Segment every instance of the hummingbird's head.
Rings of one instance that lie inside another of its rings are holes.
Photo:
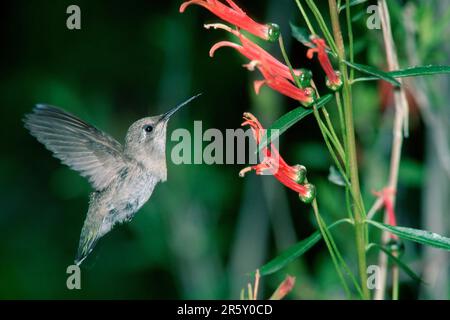
[[[163,166],[165,172],[165,150],[166,140],[167,124],[172,115],[191,101],[202,94],[197,94],[162,115],[144,118],[139,120],[132,124],[128,130],[125,140],[125,152],[129,155],[150,168]]]

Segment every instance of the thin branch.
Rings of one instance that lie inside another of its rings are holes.
[[[398,181],[398,176],[403,138],[402,128],[406,124],[408,105],[404,89],[401,87],[395,90],[394,95],[395,111],[393,129],[393,135],[390,164],[389,179],[387,187],[396,190]],[[399,69],[398,59],[392,33],[388,8],[385,0],[378,0],[378,5],[383,34],[386,55],[389,71]],[[380,253],[378,266],[379,264],[381,270],[380,279],[380,289],[375,292],[374,299],[379,300],[383,300],[385,295],[388,261],[386,254]],[[384,231],[382,234],[382,243],[386,243],[389,239],[389,233]],[[394,207],[396,198],[395,193],[392,193],[391,198]],[[385,213],[384,221],[387,222],[387,214]]]

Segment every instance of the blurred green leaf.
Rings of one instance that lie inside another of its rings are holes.
[[[261,276],[269,275],[281,269],[289,263],[299,257],[306,252],[318,242],[322,237],[319,231],[315,231],[312,235],[305,239],[292,246],[281,254],[264,265],[259,269]],[[328,228],[328,230],[344,222],[348,222],[348,219],[341,219],[331,224]]]
[[[374,243],[373,243],[369,245],[369,249],[373,247],[378,249],[382,251],[387,255],[408,275],[414,280],[418,282],[424,283],[424,282],[421,277],[420,277],[413,271],[402,261],[397,257],[390,252],[389,250],[384,247]]]
[[[419,66],[411,67],[404,69],[388,72],[388,74],[396,78],[407,77],[420,76],[438,74],[443,74],[450,73],[450,66],[440,65],[429,65],[425,66]]]
[[[369,223],[380,229],[385,230],[402,238],[408,240],[417,242],[426,245],[446,250],[450,250],[450,238],[444,237],[438,234],[429,231],[417,229],[396,226],[392,226],[382,223],[371,220],[368,220],[368,224]]]
[[[385,80],[386,81],[396,86],[400,86],[400,83],[392,76],[388,73],[380,70],[372,66],[364,65],[347,61],[344,61],[347,65],[359,71],[373,76],[379,79]]]
[[[304,107],[299,107],[281,116],[278,120],[277,120],[267,129],[265,134],[262,138],[257,150],[259,152],[266,147],[268,143],[272,142],[278,138],[282,134],[292,126],[299,121],[305,117],[313,112],[312,108],[305,109]],[[316,101],[315,107],[318,109],[328,103],[332,98],[332,94],[327,94]]]
[[[291,33],[294,38],[304,45],[311,48],[316,46],[310,41],[310,35],[307,29],[305,28],[299,27],[291,23],[290,22]]]
[[[409,68],[386,72],[386,74],[392,77],[397,78],[410,77],[430,75],[439,74],[446,74],[450,73],[450,66],[438,65],[430,65],[426,66],[409,67]],[[363,77],[355,79],[354,82],[369,81],[377,80],[380,78],[376,76],[374,77]]]
[[[338,170],[333,166],[330,166],[329,171],[328,180],[333,183],[339,186],[344,186],[346,185],[344,180],[342,176]]]
[[[307,29],[302,27],[295,26],[294,24],[290,23],[291,31],[291,33],[294,38],[305,46],[311,48],[315,48],[315,46],[310,40],[310,35]],[[326,48],[326,51],[334,56],[337,56],[328,48]]]
[[[349,7],[355,6],[366,2],[369,0],[353,0],[349,1]],[[347,4],[346,4],[339,6],[339,11],[340,11],[344,10],[347,6]]]

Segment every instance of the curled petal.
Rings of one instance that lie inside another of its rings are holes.
[[[252,171],[252,167],[247,167],[243,169],[239,172],[239,177],[244,177],[246,173]]]
[[[258,61],[258,64],[262,66],[266,69],[272,74],[279,75],[292,81],[294,80],[290,71],[289,67],[284,64],[270,54],[261,47],[251,41],[243,35],[238,31],[229,27],[229,26],[219,23],[213,24],[206,24],[203,26],[207,29],[213,28],[216,29],[222,29],[226,31],[231,33],[240,39],[242,46],[238,51],[247,58],[251,61]],[[298,69],[292,70],[296,76],[302,76],[303,71]],[[248,65],[244,65],[244,66],[248,68]]]
[[[255,21],[251,18],[231,0],[227,0],[228,6],[217,0],[192,0],[183,3],[180,7],[180,12],[184,12],[187,6],[193,4],[197,4],[207,9],[221,19],[256,36],[269,41],[276,41],[278,38],[280,33],[279,26],[275,24],[262,24]]]
[[[265,84],[266,84],[266,80],[255,80],[254,83],[254,89],[256,94],[258,95],[262,86]]]
[[[196,4],[204,7],[208,9],[209,9],[208,5],[207,4],[204,0],[190,0],[192,1],[187,1],[181,4],[179,10],[180,13],[183,13],[187,7],[191,5],[192,4]]]
[[[241,52],[243,48],[239,45],[229,41],[222,41],[217,43],[212,46],[209,52],[209,56],[212,57],[213,57],[216,50],[223,47],[230,47],[235,49],[240,52]]]

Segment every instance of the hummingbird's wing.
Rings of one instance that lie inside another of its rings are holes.
[[[80,119],[58,108],[52,106],[39,104],[33,109],[33,113],[27,114],[24,120],[25,126],[38,141],[42,143],[58,158],[65,164],[77,171],[83,176],[87,177],[95,190],[101,190],[107,187],[120,171],[127,164],[123,155],[123,149],[122,145],[110,136]]]

